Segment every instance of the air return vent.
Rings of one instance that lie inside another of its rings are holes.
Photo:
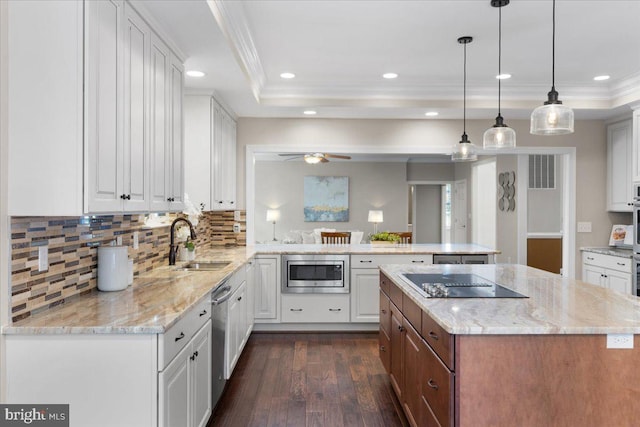
[[[555,155],[529,155],[529,189],[555,189]]]

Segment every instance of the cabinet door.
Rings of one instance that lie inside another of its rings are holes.
[[[390,333],[391,349],[390,377],[391,383],[399,400],[402,401],[403,386],[403,374],[404,370],[403,365],[403,359],[404,347],[403,343],[404,335],[404,327],[402,321],[402,313],[397,310],[393,304],[391,306],[391,329]]]
[[[184,99],[184,127],[185,163],[189,167],[184,169],[185,185],[185,193],[189,195],[190,201],[203,210],[211,210],[211,183],[212,171],[211,164],[212,156],[211,152],[212,144],[212,117],[211,108],[212,100],[210,96],[193,96],[187,95]]]
[[[155,34],[152,34],[150,55],[151,59],[150,67],[151,83],[150,102],[151,106],[150,123],[150,211],[167,211],[169,206],[169,178],[166,173],[169,162],[170,133],[169,124],[170,119],[169,106],[169,88],[170,52],[167,46]]]
[[[211,321],[208,321],[193,338],[193,353],[195,356],[192,362],[193,398],[192,400],[193,406],[194,421],[192,425],[195,427],[205,427],[211,414],[212,408],[211,388],[212,380],[212,373],[211,369],[212,365],[211,354]]]
[[[191,393],[190,369],[189,365],[191,361],[192,349],[192,345],[187,345],[169,364],[159,375],[159,423],[160,427],[190,426],[191,409],[190,405]]]
[[[254,322],[255,292],[255,260],[251,258],[248,262],[246,266],[246,294],[247,298],[246,305],[246,325],[245,340],[248,340],[253,329]]]
[[[124,28],[124,134],[123,147],[123,193],[126,197],[123,205],[124,211],[145,211],[149,209],[148,188],[148,163],[147,159],[148,141],[148,94],[150,30],[143,20],[128,3],[125,3],[124,12],[125,21]]]
[[[279,311],[280,277],[279,271],[280,265],[277,258],[256,258],[254,276],[255,280],[254,287],[255,292],[254,297],[254,316],[256,320],[277,320]]]
[[[630,274],[621,272],[618,272],[614,270],[606,270],[605,274],[607,281],[607,287],[612,290],[618,291],[627,294],[632,294],[632,279]]]
[[[583,264],[582,280],[585,282],[600,286],[604,286],[602,281],[604,272],[604,269],[600,267],[596,267],[588,264]]]
[[[633,183],[640,183],[640,109],[633,110],[633,129],[632,133],[633,141],[632,148],[633,154],[632,168]]]
[[[403,318],[403,324],[405,328],[403,344],[404,351],[403,356],[404,360],[403,371],[404,383],[402,404],[406,415],[411,425],[416,426],[420,425],[420,402],[422,393],[421,378],[421,372],[424,356],[422,355],[423,349],[421,342],[421,338],[412,326]]]
[[[221,107],[216,101],[212,99],[212,132],[213,138],[212,142],[211,161],[212,169],[211,202],[212,203],[211,210],[217,210],[222,209],[224,201],[222,199],[224,171],[223,173],[224,163],[224,147],[223,143],[224,135],[223,126],[224,122],[223,115],[224,113]]]
[[[379,284],[380,278],[378,269],[351,269],[351,322],[369,322],[376,323],[380,321],[379,312],[380,307]]]
[[[228,302],[227,325],[227,333],[225,337],[226,344],[225,353],[225,378],[229,379],[240,355],[240,349],[243,344],[244,330],[244,326],[246,319],[244,308],[246,311],[246,300],[244,297],[246,283],[244,283],[233,293]]]
[[[123,206],[123,160],[121,155],[123,148],[123,90],[122,9],[123,1],[108,0],[97,2],[86,2],[87,12],[86,41],[87,45],[86,78],[86,141],[88,153],[87,178],[88,176],[88,212],[112,212],[121,211]]]
[[[169,120],[170,130],[170,160],[167,168],[169,179],[168,189],[169,189],[168,197],[170,201],[169,209],[174,211],[183,209],[184,180],[184,158],[182,105],[183,93],[183,66],[173,54],[170,65],[170,106],[169,110],[170,114]]]
[[[213,138],[212,161],[213,169],[212,198],[213,204],[212,209],[222,210],[223,209],[235,209],[235,175],[236,143],[236,123],[226,111],[216,101],[212,101],[213,119]]]
[[[612,211],[619,211],[632,212],[632,207],[633,196],[632,173],[632,120],[627,120],[622,122],[609,125],[607,131],[607,210]]]

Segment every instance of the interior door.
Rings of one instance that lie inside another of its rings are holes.
[[[454,183],[454,190],[452,211],[453,217],[454,238],[453,243],[467,243],[467,180],[461,180]]]

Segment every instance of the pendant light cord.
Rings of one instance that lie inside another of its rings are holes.
[[[555,26],[556,21],[555,12],[556,12],[555,5],[555,0],[553,0],[552,24],[552,91],[555,91],[555,38],[556,24]]]
[[[501,13],[502,7],[498,7],[499,13],[499,49],[498,60],[499,64],[498,71],[498,81],[499,85],[498,102],[498,116],[501,116],[501,78],[502,80],[501,71]]]
[[[466,59],[467,61],[466,49],[467,43],[465,43],[464,46],[464,62],[463,69],[464,67],[463,76],[463,134],[466,135]]]

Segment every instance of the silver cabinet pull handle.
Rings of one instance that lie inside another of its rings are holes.
[[[429,337],[435,340],[439,340],[439,336],[435,333],[432,331],[431,330],[428,334]]]
[[[380,346],[380,351],[384,351],[382,352],[386,351],[386,350],[385,346]]]
[[[434,388],[432,389],[438,390],[439,388],[439,387],[432,378],[430,378],[427,383],[429,387]]]

